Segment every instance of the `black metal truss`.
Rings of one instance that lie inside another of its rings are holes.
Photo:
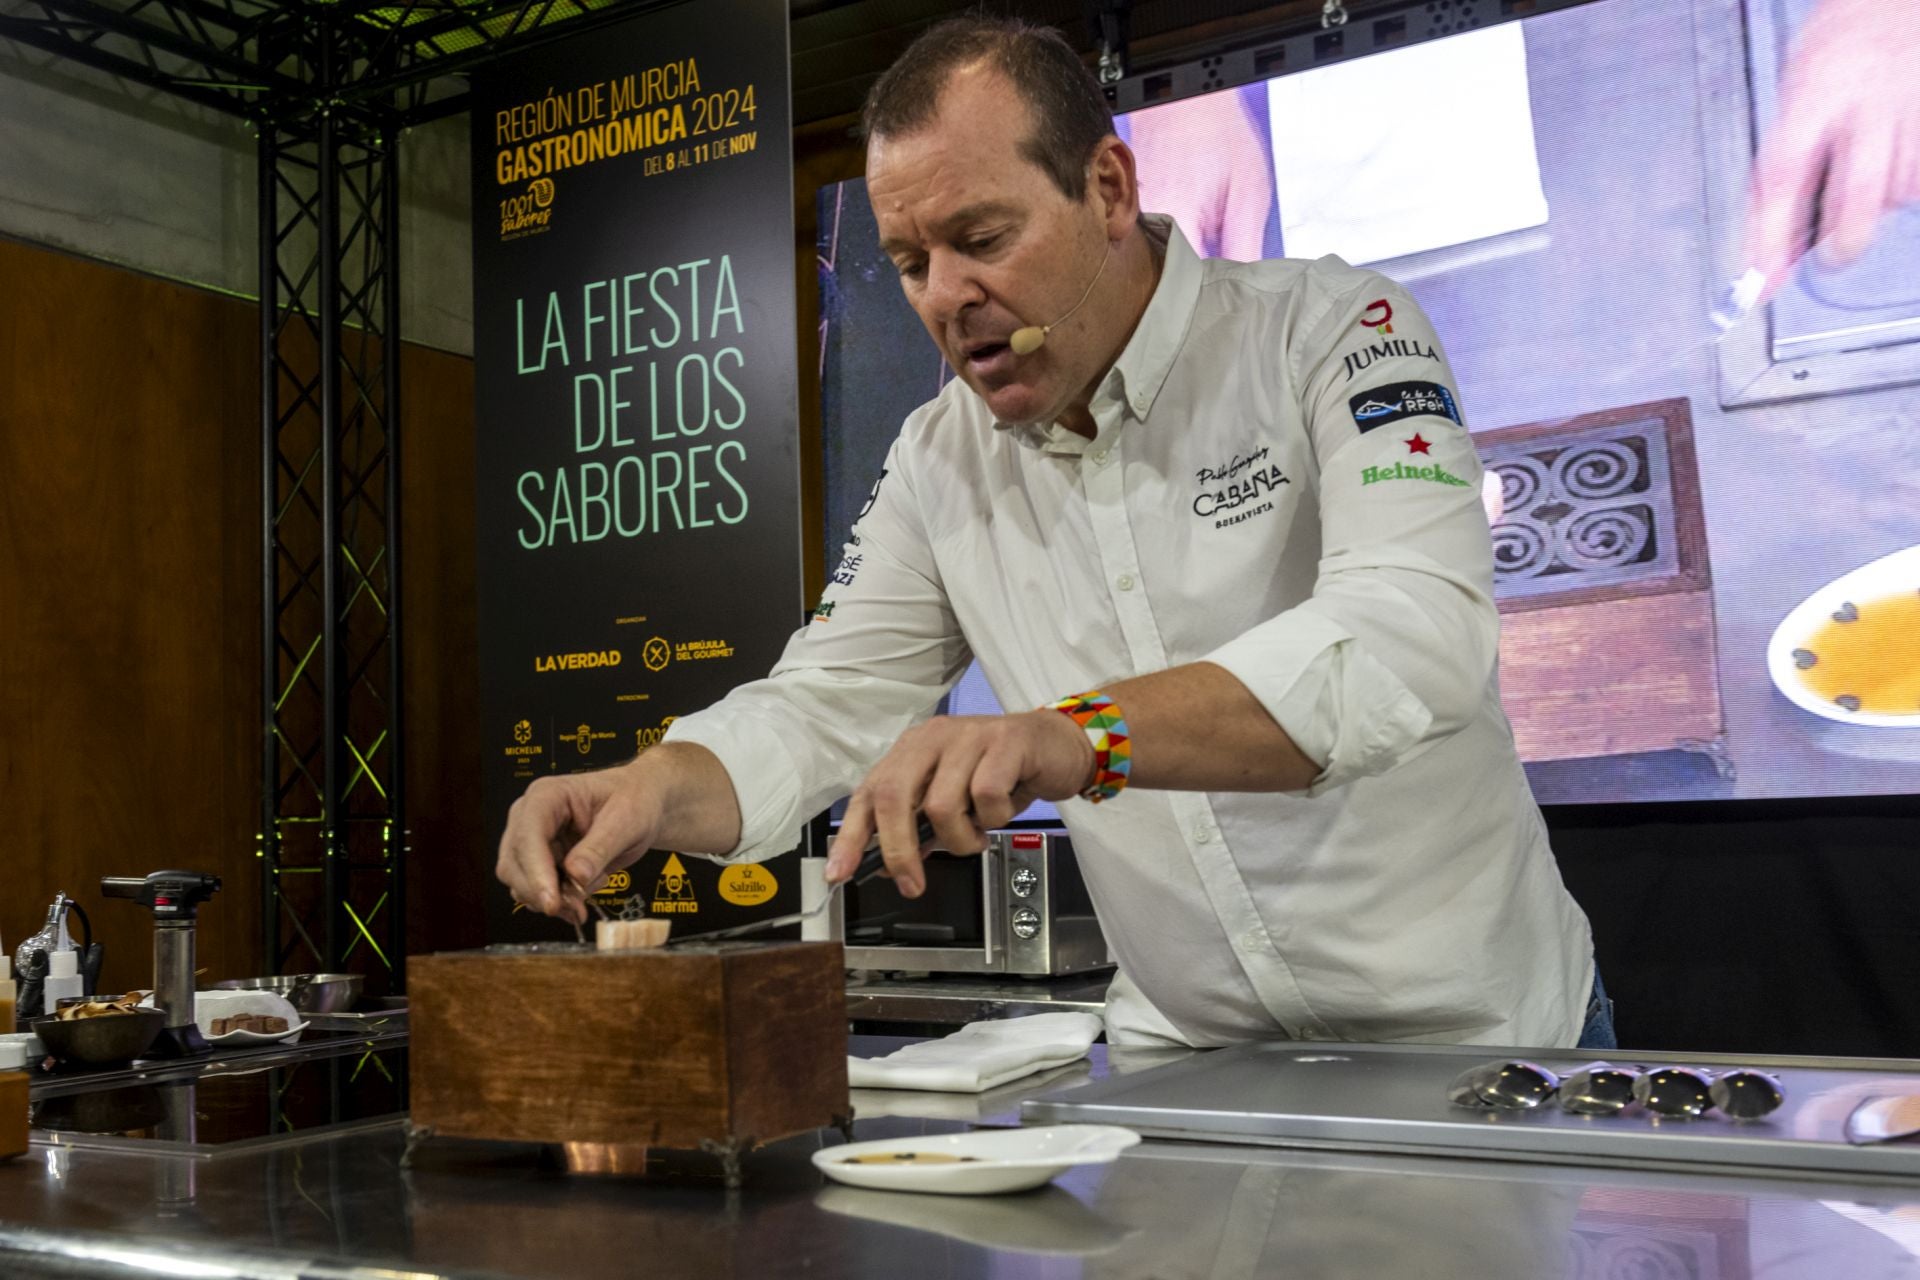
[[[293,0],[29,0],[0,18],[0,36],[228,113],[275,123],[331,116],[337,129],[388,133],[466,108],[465,73],[504,54],[687,0]],[[333,61],[323,77],[308,55],[324,33]]]
[[[400,369],[398,156],[393,138],[325,110],[262,123],[258,159],[263,533],[263,754],[261,801],[262,912],[267,958],[274,970],[361,971],[397,990],[404,984],[405,817],[402,736],[398,518]],[[298,33],[288,59],[327,87],[342,57],[341,44],[324,25]]]
[[[359,971],[396,990],[404,987],[405,818],[402,743],[398,514],[400,372],[398,136],[406,125],[466,109],[464,72],[506,53],[681,0],[27,0],[0,15],[0,36],[253,122],[257,131],[263,532],[260,856],[264,946],[271,970]]]

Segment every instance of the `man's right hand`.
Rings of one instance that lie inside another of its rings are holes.
[[[499,849],[496,874],[516,900],[531,909],[583,924],[587,916],[586,899],[611,871],[630,865],[651,847],[660,816],[658,800],[630,764],[598,772],[548,776],[535,780],[511,808]]]
[[[699,745],[668,743],[652,748],[630,763],[604,771],[538,778],[512,806],[499,849],[496,874],[517,900],[531,909],[582,924],[587,918],[586,900],[613,871],[629,866],[657,844],[690,853],[726,853],[740,842],[740,813],[732,781],[715,755]]]

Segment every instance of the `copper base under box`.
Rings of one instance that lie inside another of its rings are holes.
[[[412,1126],[417,1135],[516,1141],[735,1151],[845,1121],[849,1114],[843,949],[837,942],[695,942],[651,951],[538,953],[477,951],[432,955],[410,960]]]

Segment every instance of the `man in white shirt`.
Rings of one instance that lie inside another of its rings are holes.
[[[1563,888],[1498,699],[1491,547],[1477,460],[1438,340],[1410,296],[1380,275],[1322,261],[1202,262],[1170,221],[1141,216],[1134,166],[1092,78],[1057,35],[1013,22],[964,18],[929,30],[876,85],[867,109],[869,189],[882,239],[909,300],[959,377],[906,421],[826,596],[770,676],[675,724],[662,745],[615,771],[540,779],[512,809],[497,874],[530,907],[582,920],[582,891],[655,846],[749,861],[787,851],[807,818],[852,791],[826,874],[843,880],[875,836],[903,894],[924,891],[916,818],[924,813],[947,849],[973,851],[1034,798],[1057,800],[1119,969],[1107,1010],[1114,1042],[1212,1045],[1271,1038],[1611,1046],[1585,918]],[[1042,709],[999,716],[925,718],[973,658],[1004,706]]]

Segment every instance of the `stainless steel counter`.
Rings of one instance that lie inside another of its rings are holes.
[[[1072,1172],[1042,1191],[1009,1197],[950,1198],[852,1190],[825,1183],[807,1160],[834,1132],[794,1139],[747,1156],[745,1189],[726,1193],[709,1157],[670,1156],[636,1178],[600,1179],[562,1175],[535,1148],[432,1142],[403,1170],[401,1129],[394,1124],[272,1149],[244,1148],[207,1159],[44,1146],[0,1169],[0,1251],[0,1276],[158,1275],[136,1267],[143,1250],[191,1249],[197,1273],[165,1258],[171,1274],[343,1277],[375,1274],[532,1277],[914,1276],[1053,1280],[1064,1277],[1383,1277],[1608,1280],[1872,1280],[1920,1276],[1920,1189],[1245,1147],[1151,1140],[1108,1167]],[[1182,1060],[1184,1053],[1108,1054],[1099,1045],[1088,1064],[976,1098],[858,1091],[858,1138],[891,1137],[1014,1121],[1022,1097]],[[858,1049],[879,1052],[899,1042],[866,1041]]]
[[[852,1022],[903,1022],[954,1025],[1047,1012],[1102,1012],[1113,975],[1110,971],[1046,979],[952,975],[903,978],[865,973],[850,975],[847,991],[848,1017]]]

